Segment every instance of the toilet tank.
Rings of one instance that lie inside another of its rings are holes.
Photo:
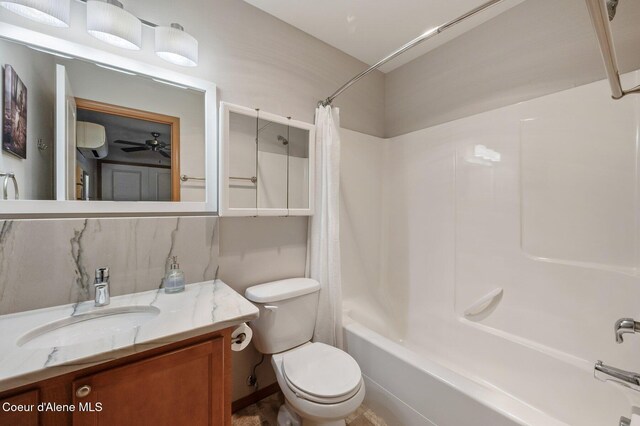
[[[259,319],[251,321],[250,325],[254,332],[253,340],[257,350],[264,354],[270,354],[282,352],[298,346],[311,340],[314,331],[317,312],[320,285],[316,280],[305,278],[293,278],[252,286],[246,290],[245,297],[256,305],[260,311]]]

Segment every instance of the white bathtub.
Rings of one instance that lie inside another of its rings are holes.
[[[629,417],[634,395],[615,384],[597,382],[593,377],[589,365],[583,365],[545,351],[491,332],[465,320],[456,321],[455,325],[442,323],[441,330],[455,333],[449,341],[432,335],[432,347],[397,341],[383,335],[391,332],[379,318],[351,304],[345,316],[345,347],[361,366],[367,388],[365,403],[391,425],[484,426],[512,426],[516,425],[555,426],[565,425],[588,426],[617,426],[621,415]],[[368,322],[382,333],[376,332],[361,323]]]

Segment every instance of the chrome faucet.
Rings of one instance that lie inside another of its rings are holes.
[[[623,334],[640,332],[640,323],[631,318],[623,318],[618,320],[615,324],[616,343],[620,344],[623,343]]]
[[[602,361],[597,361],[594,367],[594,377],[599,380],[604,382],[610,380],[628,387],[636,391],[640,391],[640,374],[626,371],[613,367],[605,365]]]
[[[95,269],[95,281],[94,285],[95,291],[95,306],[98,307],[109,305],[110,301],[109,286],[109,267],[103,267]]]

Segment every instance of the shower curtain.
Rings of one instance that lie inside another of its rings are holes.
[[[340,263],[339,216],[340,140],[339,109],[328,106],[319,106],[316,111],[315,177],[314,214],[310,219],[309,225],[306,270],[307,276],[320,282],[321,286],[317,320],[313,340],[342,348],[341,270]]]

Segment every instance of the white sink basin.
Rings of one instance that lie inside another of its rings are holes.
[[[108,308],[99,308],[93,311],[59,320],[31,330],[20,337],[16,342],[19,347],[32,348],[50,348],[68,346],[93,341],[132,330],[157,316],[161,312],[158,308],[150,306],[129,306],[131,307]]]

